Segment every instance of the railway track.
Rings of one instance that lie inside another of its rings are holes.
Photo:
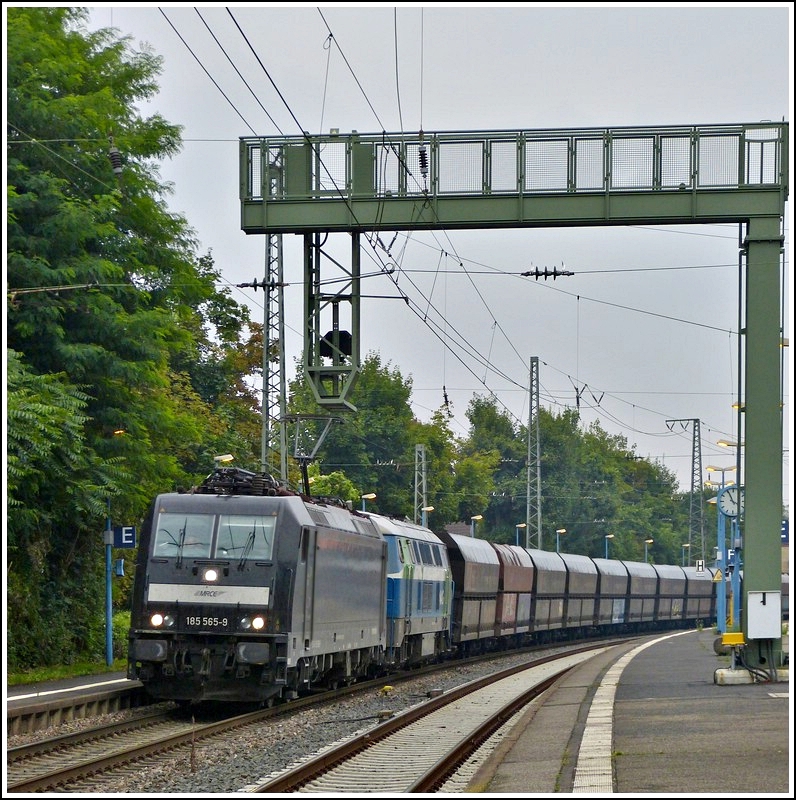
[[[384,685],[384,679],[380,678],[297,700],[270,708],[260,708],[243,714],[202,722],[187,718],[186,711],[162,710],[130,720],[90,727],[78,732],[43,739],[33,743],[7,749],[7,791],[18,793],[39,792],[68,787],[70,791],[90,791],[93,783],[116,770],[123,770],[143,760],[169,756],[177,749],[191,750],[190,761],[195,759],[193,750],[198,742],[225,735],[244,726],[255,725],[323,704],[331,704],[346,696],[379,688]],[[425,668],[389,677],[394,684],[443,669],[447,665],[430,665]],[[207,709],[201,709],[201,713],[207,718]]]
[[[176,718],[173,712],[157,712],[137,719],[108,724],[14,748],[7,749],[7,788],[9,792],[21,793],[46,791],[75,785],[94,776],[135,762],[147,756],[168,751],[176,747],[190,745],[198,739],[209,736],[233,721],[227,720],[217,723],[196,724],[192,721]]]
[[[103,791],[116,774],[122,779],[125,774],[175,760],[192,765],[203,749],[243,731],[246,726],[253,728],[280,717],[290,716],[321,705],[333,705],[343,697],[381,689],[386,681],[382,678],[307,697],[271,708],[259,708],[249,713],[211,719],[206,709],[198,709],[203,717],[197,722],[183,711],[163,710],[133,720],[103,725],[21,746],[7,749],[6,787],[9,793],[56,791]],[[408,724],[413,715],[426,714],[437,706],[451,703],[461,693],[475,689],[479,682],[475,680],[464,687],[427,695],[416,710],[410,709],[382,726],[375,725],[362,737],[367,747],[386,735],[393,726]],[[493,697],[486,700],[486,708],[501,709],[494,720],[481,720],[481,730],[462,730],[461,738],[473,744],[481,741],[504,722],[511,713],[511,701]],[[394,685],[455,666],[449,662],[390,676],[389,682]],[[530,664],[544,671],[554,669],[550,656],[528,653],[523,666],[506,670],[504,674],[519,673]],[[455,719],[471,717],[476,701],[469,699],[467,711],[450,708],[451,719],[440,723],[452,732],[456,727]],[[611,643],[601,641],[573,648],[572,643],[566,646],[573,658],[580,658],[596,648],[604,648]],[[544,690],[544,675],[536,678],[529,690],[537,694]],[[432,731],[412,735],[424,742],[441,738]],[[295,791],[291,789],[260,788],[257,784],[247,791]],[[495,671],[479,683],[496,683]],[[454,759],[460,762],[468,756],[462,748]],[[517,701],[519,705],[528,702],[530,695]],[[283,783],[289,778],[286,774],[277,779]],[[483,656],[470,661],[482,661]],[[489,663],[498,655],[493,653]]]
[[[272,794],[298,792],[353,793],[374,791],[374,781],[378,780],[378,791],[392,793],[429,793],[438,791],[457,769],[522,709],[565,674],[607,647],[602,643],[546,658],[527,665],[517,666],[471,682],[438,697],[433,698],[276,776],[271,776],[259,785],[247,787],[247,791]]]

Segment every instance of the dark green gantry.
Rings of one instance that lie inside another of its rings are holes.
[[[747,232],[741,249],[746,260],[745,313],[745,428],[744,595],[743,629],[752,663],[767,665],[779,656],[768,610],[749,606],[766,602],[781,591],[780,536],[782,484],[781,256],[788,170],[788,123],[763,122],[746,124],[545,130],[508,130],[467,132],[343,134],[240,138],[241,227],[246,234],[300,234],[304,236],[305,331],[303,368],[319,405],[331,410],[353,409],[348,397],[359,373],[360,234],[394,231],[583,226],[745,223]],[[323,253],[324,238],[335,232],[352,236],[351,267],[344,267]],[[337,290],[325,293],[321,272],[324,257],[342,273]]]

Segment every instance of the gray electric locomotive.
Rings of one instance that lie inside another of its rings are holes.
[[[217,700],[271,702],[278,697],[289,698],[314,687],[323,688],[354,681],[382,663],[385,644],[386,541],[369,519],[335,503],[313,500],[281,488],[277,482],[242,470],[220,469],[193,493],[169,493],[157,497],[143,526],[137,565],[129,643],[128,678],[140,680],[152,698],[183,701]]]

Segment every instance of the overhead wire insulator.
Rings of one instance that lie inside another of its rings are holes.
[[[551,269],[545,267],[543,271],[538,268],[519,273],[522,277],[533,277],[538,280],[542,276],[546,281],[548,277],[556,278],[560,276],[571,276],[575,273],[565,270],[559,270],[556,268]]]
[[[109,136],[110,146],[108,156],[112,166],[113,171],[117,176],[121,176],[122,172],[122,158],[120,152],[113,142],[113,138]]]
[[[427,149],[425,145],[420,145],[419,150],[419,159],[421,175],[425,181],[428,175],[428,156]]]
[[[419,158],[419,164],[421,176],[423,180],[424,188],[427,189],[428,167],[428,152],[423,140],[423,132],[421,128],[419,135],[420,143],[418,152]]]

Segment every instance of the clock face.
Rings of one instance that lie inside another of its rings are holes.
[[[727,516],[733,517],[737,516],[742,506],[742,496],[740,495],[738,487],[730,487],[722,490],[718,498],[718,505],[720,510]]]

